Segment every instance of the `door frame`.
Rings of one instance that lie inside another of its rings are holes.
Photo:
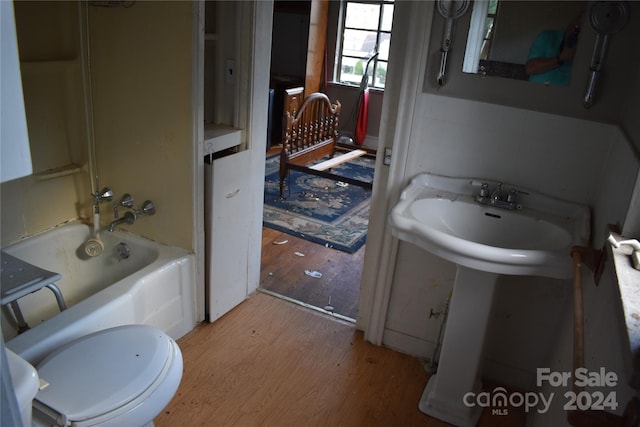
[[[399,199],[402,190],[410,177],[405,176],[410,144],[413,139],[412,130],[414,121],[419,121],[421,117],[414,117],[422,94],[422,83],[425,77],[429,42],[434,9],[434,2],[396,2],[394,12],[394,24],[398,22],[403,25],[394,25],[390,48],[389,67],[382,109],[378,152],[384,153],[386,149],[393,149],[389,168],[382,164],[384,156],[379,156],[374,181],[371,210],[360,297],[357,327],[364,331],[365,340],[377,345],[383,344],[388,309],[393,285],[398,249],[398,240],[392,236],[388,218],[389,212]]]
[[[261,196],[253,199],[262,201],[264,181],[264,153],[266,148],[267,117],[273,0],[237,2],[236,39],[236,75],[239,82],[236,93],[239,105],[236,109],[237,126],[244,129],[242,148],[253,151],[252,174],[253,179],[252,190]],[[205,291],[205,265],[206,259],[204,201],[205,194],[204,185],[204,22],[205,17],[204,2],[193,2],[192,23],[192,103],[193,174],[192,189],[194,196],[193,219],[193,246],[196,257],[196,280],[194,286],[196,321],[205,321],[205,308],[206,304]],[[256,290],[259,284],[261,245],[262,203],[254,202],[248,236],[250,240],[247,266],[248,274],[247,295]]]

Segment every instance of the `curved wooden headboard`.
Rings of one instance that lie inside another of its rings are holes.
[[[290,165],[304,166],[309,163],[327,156],[334,156],[341,105],[337,100],[334,105],[325,94],[317,92],[308,95],[294,116],[287,110],[283,145],[280,157],[280,194],[283,195],[284,180]]]
[[[334,145],[337,135],[339,117],[341,105],[338,100],[334,105],[324,93],[311,93],[304,101],[294,116],[287,112],[286,117],[284,148],[288,154],[290,160],[308,149],[316,149],[319,145],[323,145],[333,140]]]

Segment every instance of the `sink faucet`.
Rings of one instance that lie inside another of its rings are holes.
[[[499,182],[491,195],[491,200],[494,201],[500,201],[502,196],[501,195],[501,190],[502,184],[503,183]]]
[[[134,223],[136,219],[136,215],[132,212],[130,211],[126,211],[128,212],[125,212],[122,218],[115,219],[115,220],[111,222],[108,228],[109,233],[114,231],[116,226],[123,223],[132,224]]]
[[[509,190],[509,191],[505,196],[502,190],[502,184],[500,181],[496,186],[493,191],[489,192],[489,183],[482,183],[479,194],[476,197],[476,201],[481,204],[506,209],[514,210],[519,208],[517,201],[517,190],[513,188]]]

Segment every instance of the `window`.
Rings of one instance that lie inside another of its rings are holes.
[[[386,77],[394,7],[394,0],[381,0],[363,1],[343,1],[342,6],[339,49],[337,53],[336,70],[335,74],[336,80],[343,83],[359,85],[365,72],[369,75],[368,86],[378,88],[384,88]],[[367,70],[367,63],[369,59],[375,52],[379,53],[370,63]]]
[[[497,16],[498,0],[488,0],[488,7],[486,19],[483,34],[483,39],[481,53],[479,59],[488,60],[492,42],[495,31],[495,27]]]

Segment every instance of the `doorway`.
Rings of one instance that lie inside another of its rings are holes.
[[[349,321],[356,320],[365,249],[365,244],[352,253],[346,252],[275,229],[263,225],[262,242],[260,284],[261,290],[284,299],[330,313]],[[267,157],[278,154],[281,148],[279,143],[267,152]],[[294,193],[289,197],[297,197]]]
[[[260,286],[261,291],[352,321],[356,320],[364,258],[365,244],[351,254],[286,233],[263,226]],[[274,90],[270,116],[270,129],[266,157],[277,156],[281,149],[283,95],[286,89],[306,85],[307,41],[311,24],[311,1],[297,2],[275,1],[274,5],[270,88]],[[331,100],[337,99],[344,103],[340,123],[348,123],[353,109],[350,104],[357,98],[357,94],[342,98],[342,94],[320,89],[328,94]]]

